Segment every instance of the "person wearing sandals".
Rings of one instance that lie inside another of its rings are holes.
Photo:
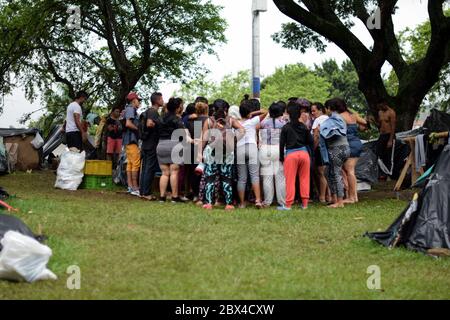
[[[184,143],[193,143],[188,131],[184,126],[183,122],[179,115],[181,110],[183,109],[183,100],[180,98],[171,98],[167,104],[167,109],[165,114],[160,118],[160,122],[158,124],[159,138],[160,138],[157,148],[157,154],[158,160],[162,173],[160,180],[160,202],[166,202],[166,193],[169,182],[171,187],[172,194],[171,203],[183,202],[179,196],[179,171],[180,167],[183,163],[182,158],[180,154],[175,154],[172,150],[177,150],[180,143],[180,139],[181,137]],[[178,159],[174,159],[172,155],[176,155]]]
[[[350,157],[345,162],[343,168],[348,180],[348,198],[344,200],[344,203],[349,204],[358,203],[357,180],[355,172],[355,168],[362,152],[363,145],[358,135],[358,129],[367,127],[367,123],[365,119],[361,118],[358,114],[354,113],[349,110],[345,101],[339,98],[336,98],[332,100],[335,105],[337,111],[347,124],[347,138],[350,149]]]
[[[326,110],[323,104],[318,102],[312,104],[311,111],[314,121],[312,127],[312,131],[314,142],[314,171],[316,174],[317,180],[317,188],[319,192],[319,201],[324,204],[330,202],[331,202],[331,196],[329,191],[328,184],[326,176],[326,170],[327,166],[325,165],[320,152],[319,142],[320,136],[320,125],[330,117],[326,114]]]
[[[240,203],[240,208],[245,208],[245,194],[248,175],[249,174],[255,198],[255,206],[259,209],[263,207],[261,198],[260,175],[259,171],[260,167],[258,154],[257,137],[257,132],[260,128],[261,121],[266,117],[267,111],[262,110],[254,111],[252,113],[253,107],[251,100],[243,100],[240,107],[240,114],[242,118],[240,122],[245,131],[245,136],[237,142],[237,158],[238,180],[238,191]]]
[[[216,188],[215,177],[219,177],[222,187],[226,206],[224,210],[234,210],[233,201],[233,190],[232,185],[234,158],[234,146],[235,132],[231,129],[236,129],[236,139],[241,139],[245,131],[238,121],[228,116],[229,105],[226,101],[219,99],[214,102],[214,116],[205,121],[203,129],[202,136],[197,158],[198,162],[204,163],[204,170],[205,184],[204,193],[205,203],[202,207],[207,210],[212,210],[215,199]],[[209,144],[203,149],[205,142]]]
[[[343,174],[343,168],[344,164],[350,156],[350,147],[347,138],[347,125],[344,119],[338,114],[338,106],[335,99],[326,101],[325,106],[328,110],[329,118],[322,123],[320,127],[320,149],[324,162],[329,164],[329,178],[328,182],[332,196],[332,204],[328,207],[333,208],[340,208],[344,207],[344,200],[345,192]]]
[[[273,103],[269,108],[269,116],[261,122],[260,139],[260,148],[259,152],[261,164],[261,168],[260,172],[262,177],[264,198],[263,206],[268,207],[272,204],[276,190],[276,196],[279,206],[285,206],[286,188],[283,165],[280,161],[279,147],[281,130],[286,123],[286,122],[283,118],[285,110],[285,105],[278,103]]]
[[[291,101],[288,105],[287,110],[291,121],[282,128],[280,138],[280,161],[283,163],[286,180],[286,205],[277,208],[281,211],[290,211],[294,202],[296,191],[296,177],[299,176],[300,194],[302,205],[302,209],[307,209],[309,200],[310,190],[310,156],[307,147],[311,148],[313,143],[311,135],[307,127],[300,121],[301,113],[297,103]]]

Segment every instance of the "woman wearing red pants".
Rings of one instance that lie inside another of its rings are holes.
[[[300,115],[300,108],[298,104],[294,102],[290,102],[287,107],[287,111],[289,115],[290,122],[283,127],[280,138],[280,161],[283,162],[286,180],[286,202],[285,206],[279,207],[278,210],[285,211],[291,210],[294,200],[296,192],[295,186],[296,182],[296,176],[299,175],[300,193],[302,205],[302,209],[307,209],[309,200],[310,186],[310,156],[308,151],[312,149],[313,141],[311,135],[307,127],[299,121]]]

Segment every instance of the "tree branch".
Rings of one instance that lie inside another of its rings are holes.
[[[136,19],[138,27],[140,31],[143,38],[143,40],[142,59],[140,69],[143,69],[144,73],[145,72],[149,66],[150,64],[150,58],[151,50],[150,41],[149,30],[146,29],[141,19],[142,13],[138,3],[134,0],[130,0],[133,7],[134,15]]]
[[[307,1],[305,4],[309,11],[306,10],[292,0],[274,0],[274,2],[280,11],[289,17],[316,32],[317,32],[341,48],[351,60],[356,68],[363,68],[369,61],[371,53],[357,37],[350,31],[344,25],[334,13],[327,10],[325,13],[326,6],[318,7],[318,4],[313,4]],[[314,10],[320,10],[320,12],[314,12]],[[322,2],[324,0],[317,0]]]
[[[47,61],[48,69],[53,76],[56,82],[62,83],[66,85],[68,87],[69,93],[69,97],[73,99],[75,96],[75,92],[74,85],[68,80],[60,76],[55,67],[53,62],[50,58],[47,51],[44,49],[42,50],[45,60]]]

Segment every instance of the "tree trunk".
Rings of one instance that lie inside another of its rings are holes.
[[[368,103],[370,113],[378,119],[378,112],[377,107],[378,103],[382,101],[386,102],[390,107],[396,111],[397,116],[396,131],[399,132],[411,130],[417,114],[419,112],[421,104],[425,96],[427,91],[423,90],[416,90],[413,94],[411,90],[400,90],[397,96],[393,97],[389,95],[380,74],[370,70],[357,70],[359,77],[359,88],[363,93]],[[410,86],[410,81],[406,83]]]
[[[117,93],[112,106],[114,108],[118,107],[122,110],[125,108],[127,95],[134,89],[137,83],[141,76],[137,75],[133,75],[131,76],[123,79],[120,88],[119,92]]]
[[[408,93],[402,95],[398,95],[395,99],[395,104],[394,109],[397,114],[397,131],[399,132],[411,130],[413,127],[414,122],[419,111],[422,103],[423,97],[416,97]]]

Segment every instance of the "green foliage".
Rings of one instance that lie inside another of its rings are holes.
[[[244,71],[240,71],[235,75],[228,75],[223,78],[218,87],[216,92],[212,96],[214,100],[220,98],[224,99],[230,103],[230,105],[239,105],[245,94],[249,94],[251,91],[251,73],[248,69]]]
[[[67,86],[69,96],[73,96],[75,91],[84,89],[92,93],[91,98],[97,105],[110,106],[114,104],[122,104],[125,96],[129,91],[136,88],[145,94],[158,86],[159,78],[179,80],[191,76],[199,70],[198,59],[204,53],[213,53],[214,45],[225,41],[224,32],[227,23],[220,17],[221,7],[213,4],[210,0],[132,0],[122,1],[80,0],[63,1],[55,0],[17,0],[0,2],[0,24],[3,30],[0,36],[0,76],[11,81],[4,81],[0,86],[0,93],[9,93],[15,86],[24,86],[27,98],[31,100],[47,90],[59,91],[57,83]],[[80,6],[82,21],[80,30],[67,28],[66,24],[70,16],[66,9],[72,6]]]
[[[312,70],[302,64],[292,64],[276,69],[274,73],[264,78],[261,87],[261,101],[263,107],[268,107],[273,101],[286,100],[291,97],[304,97],[312,101],[324,102],[328,99],[334,97],[343,97],[353,109],[361,113],[366,113],[367,105],[364,97],[358,88],[358,78],[355,69],[350,61],[344,61],[340,68],[334,60],[329,60],[317,66]],[[227,100],[232,105],[238,105],[245,94],[251,93],[251,75],[249,70],[225,76],[219,84],[209,80],[206,76],[200,77],[190,82],[185,83],[175,95],[179,95],[189,102],[193,101],[198,96],[208,97],[211,102],[215,99],[220,98]]]
[[[308,48],[312,48],[316,49],[320,53],[324,53],[326,49],[326,43],[322,37],[318,34],[310,29],[300,24],[296,23],[286,23],[282,25],[282,31],[275,33],[272,37],[275,42],[282,45],[285,48],[289,49],[298,50],[304,54]]]
[[[426,21],[413,29],[407,28],[399,33],[398,37],[403,53],[407,62],[411,63],[419,61],[425,57],[431,40],[431,26],[430,21]],[[450,110],[450,63],[448,63],[441,71],[438,82],[431,89],[422,104],[422,109],[427,109],[435,107],[444,111]],[[396,95],[398,90],[399,82],[398,77],[393,69],[385,80],[386,87],[390,95]],[[446,16],[450,16],[450,8],[444,12]]]
[[[329,90],[330,84],[325,78],[318,76],[311,70],[302,64],[293,64],[279,68],[271,75],[265,78],[262,83],[261,88],[262,105],[269,106],[272,102],[280,100],[286,100],[291,97],[301,97],[306,98],[312,101],[317,101],[324,102],[329,96]]]
[[[350,60],[345,60],[340,67],[338,65],[335,60],[330,59],[323,62],[321,66],[315,65],[315,71],[317,75],[328,80],[332,84],[329,88],[329,97],[340,97],[344,99],[351,108],[360,113],[366,114],[368,108],[366,100],[362,92],[358,88],[359,79],[356,71]]]
[[[183,84],[180,90],[174,93],[174,95],[182,97],[187,102],[193,102],[197,96],[202,96],[207,97],[211,103],[216,99],[224,99],[231,105],[239,105],[245,94],[249,94],[251,91],[251,74],[249,70],[243,70],[245,71],[240,71],[235,74],[228,74],[218,83],[208,80],[207,76],[202,76],[187,83]]]

